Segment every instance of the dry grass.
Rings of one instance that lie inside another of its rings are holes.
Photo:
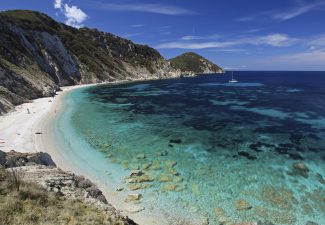
[[[84,203],[78,200],[67,199],[60,196],[53,192],[49,192],[35,184],[22,182],[18,190],[10,184],[10,176],[6,170],[0,168],[0,225],[9,225],[40,224],[44,225],[49,224],[67,224],[74,225],[81,224],[85,225],[89,224],[93,225],[98,224],[124,224],[120,221],[116,221],[104,212],[93,206]]]

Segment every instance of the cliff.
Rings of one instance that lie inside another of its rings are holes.
[[[197,54],[192,52],[188,52],[176,57],[169,60],[170,63],[173,68],[181,71],[182,74],[207,74],[218,73],[222,73],[224,72],[222,68],[203,57]]]
[[[88,28],[77,29],[57,22],[45,14],[33,11],[23,10],[12,10],[0,12],[0,114],[12,109],[14,105],[20,104],[36,98],[53,95],[60,86],[118,80],[152,79],[176,77],[180,75],[156,50],[145,45],[134,44],[130,41],[111,34]]]

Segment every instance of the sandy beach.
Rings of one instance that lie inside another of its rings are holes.
[[[70,86],[61,88],[62,90],[54,97],[49,97],[36,99],[31,102],[16,106],[14,110],[0,117],[0,150],[7,152],[13,150],[26,153],[31,152],[46,152],[46,149],[43,149],[42,141],[41,140],[44,133],[44,126],[46,122],[55,115],[59,108],[60,101],[66,93],[74,89],[86,86],[87,85],[77,85],[75,86]]]
[[[87,168],[81,168],[68,161],[62,156],[58,150],[58,146],[54,143],[51,124],[57,113],[60,112],[64,97],[69,92],[78,88],[96,85],[98,84],[88,84],[86,85],[81,85],[61,87],[62,91],[58,92],[56,96],[36,99],[31,102],[16,106],[14,110],[0,117],[0,150],[7,152],[14,150],[20,152],[26,153],[45,152],[49,154],[57,166],[63,170],[72,172],[79,175],[82,175],[94,182],[103,192],[109,202],[118,209],[122,210],[123,214],[129,216],[138,223],[143,224],[157,224],[150,218],[144,218],[138,214],[129,215],[128,211],[137,210],[137,207],[124,203],[123,199],[127,193],[123,194],[123,196],[116,196],[115,190],[110,190],[102,183],[98,181],[98,177],[90,177],[89,173],[87,173]]]

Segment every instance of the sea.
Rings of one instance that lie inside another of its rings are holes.
[[[108,201],[134,219],[147,218],[146,224],[228,224],[251,222],[268,225],[288,224],[301,225],[325,225],[325,72],[235,71],[234,77],[239,83],[229,83],[232,73],[203,75],[182,78],[100,85],[92,87],[80,88],[66,94],[63,104],[63,109],[53,121],[54,137],[59,144],[58,151],[74,167],[105,189],[109,193]],[[127,197],[133,193],[142,194],[135,200]]]

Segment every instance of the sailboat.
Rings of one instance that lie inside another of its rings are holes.
[[[234,80],[233,74],[233,70],[232,73],[232,79],[228,81],[230,82],[228,83],[237,83],[238,82],[235,78]]]

